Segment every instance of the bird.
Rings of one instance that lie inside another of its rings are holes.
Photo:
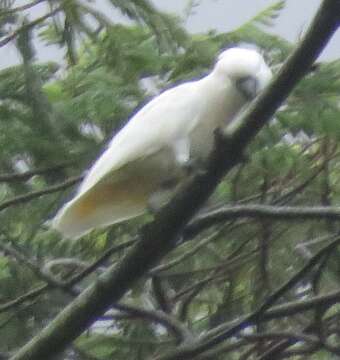
[[[221,52],[210,73],[199,79],[186,82],[168,89],[153,99],[138,111],[114,136],[101,156],[95,161],[77,190],[76,195],[59,210],[52,221],[52,227],[66,238],[79,238],[95,228],[101,228],[133,218],[145,213],[151,204],[162,204],[184,179],[188,177],[189,169],[195,168],[195,163],[204,164],[214,145],[214,133],[217,128],[225,126],[233,120],[247,104],[263,90],[272,77],[272,73],[261,54],[255,49],[232,47]]]

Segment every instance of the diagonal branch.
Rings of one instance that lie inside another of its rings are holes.
[[[55,355],[61,352],[115,302],[121,299],[127,291],[174,247],[184,227],[191,219],[205,202],[221,180],[241,159],[244,149],[284,101],[297,83],[308,71],[339,25],[340,0],[324,0],[311,26],[304,39],[284,65],[276,78],[263,94],[249,107],[248,111],[230,126],[225,133],[217,134],[215,148],[210,157],[206,171],[197,175],[185,185],[181,191],[156,215],[154,221],[143,228],[140,234],[140,240],[134,247],[123,259],[118,266],[111,267],[70,304],[43,330],[13,356],[11,360],[27,360],[51,358],[51,348]]]
[[[24,303],[30,301],[32,301],[49,289],[51,287],[47,284],[45,284],[37,287],[18,297],[3,304],[0,304],[0,313],[7,311]]]
[[[33,191],[13,198],[2,202],[1,204],[0,202],[0,211],[1,211],[11,206],[13,206],[25,203],[30,201],[41,196],[54,193],[68,188],[73,185],[79,182],[83,177],[82,174],[81,176],[73,177],[66,180],[62,183],[48,187],[48,188],[41,190]]]
[[[24,25],[17,29],[13,32],[0,40],[0,47],[1,47],[7,44],[11,41],[15,39],[18,35],[25,31],[26,31],[43,22],[49,18],[53,16],[63,9],[61,8],[63,7],[58,7],[56,8],[50,12]]]
[[[25,10],[30,9],[30,8],[35,6],[47,0],[35,0],[30,3],[18,6],[14,8],[10,8],[2,11],[1,14],[3,16],[4,16]]]

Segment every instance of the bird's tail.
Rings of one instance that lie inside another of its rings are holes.
[[[77,238],[89,232],[91,229],[106,226],[132,218],[142,214],[146,210],[148,198],[147,194],[136,191],[139,187],[120,186],[109,184],[101,184],[92,189],[88,192],[84,194],[80,194],[66,204],[57,214],[52,223],[52,227],[58,231],[66,238]]]

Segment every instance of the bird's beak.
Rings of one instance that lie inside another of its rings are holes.
[[[249,76],[248,77],[244,77],[237,80],[236,82],[236,86],[239,92],[249,101],[253,99],[257,95],[259,86],[258,81],[255,77]]]

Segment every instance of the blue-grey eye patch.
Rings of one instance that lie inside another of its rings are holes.
[[[251,100],[257,95],[258,87],[258,82],[256,78],[251,76],[245,76],[247,77],[243,77],[236,80],[236,86],[239,91],[247,100]]]

